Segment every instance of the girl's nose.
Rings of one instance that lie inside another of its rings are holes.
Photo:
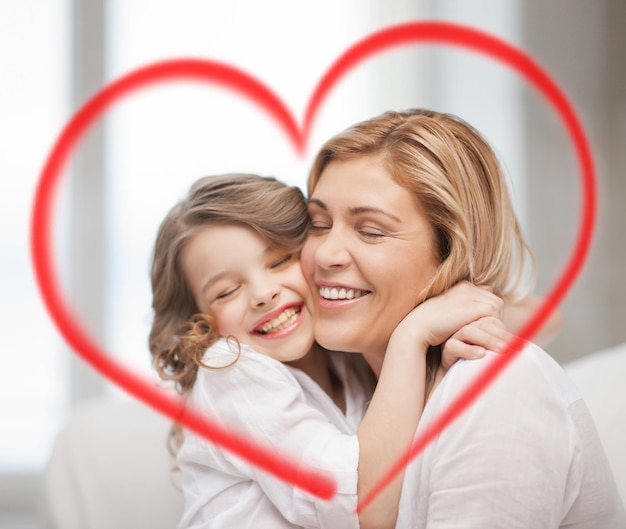
[[[254,308],[260,308],[265,307],[278,298],[280,292],[280,288],[278,284],[271,282],[263,282],[254,288],[251,297],[251,303]]]

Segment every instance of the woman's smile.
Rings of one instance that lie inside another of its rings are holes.
[[[371,293],[369,290],[368,290],[337,284],[332,285],[318,284],[318,289],[319,297],[318,302],[321,307],[331,309],[334,307],[340,307],[350,303],[358,302]]]
[[[393,180],[377,156],[366,156],[344,161],[332,161],[324,170],[309,200],[311,231],[301,255],[302,267],[316,298],[315,336],[325,348],[367,354],[382,354],[395,327],[414,307],[420,294],[434,275],[438,265],[435,255],[433,230],[413,195]]]

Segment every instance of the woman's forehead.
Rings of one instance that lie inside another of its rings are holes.
[[[342,160],[334,160],[324,168],[309,200],[317,200],[329,205],[339,201],[352,203],[351,207],[375,207],[376,205],[391,204],[399,202],[414,202],[413,194],[392,177],[379,156],[368,155]]]

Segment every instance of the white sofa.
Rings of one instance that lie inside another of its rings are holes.
[[[594,419],[623,501],[626,502],[626,347],[625,343],[615,347],[594,353],[564,365],[565,370],[582,393]]]
[[[106,400],[85,404],[74,413],[69,423],[59,435],[44,477],[44,507],[46,526],[51,529],[133,529],[147,527],[154,529],[171,529],[176,527],[182,508],[182,495],[174,484],[172,473],[173,460],[165,447],[170,421],[138,402]],[[563,366],[585,397],[596,423],[622,497],[626,501],[626,411],[626,344],[593,354]]]
[[[141,403],[128,400],[116,400],[108,398],[84,404],[77,409],[57,438],[43,480],[43,526],[50,529],[175,529],[182,512],[182,494],[175,484],[175,475],[172,471],[174,461],[168,451],[166,442],[171,422],[167,419]]]

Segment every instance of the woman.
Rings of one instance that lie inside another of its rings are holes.
[[[496,157],[485,141],[472,127],[455,117],[428,111],[390,112],[351,127],[327,142],[315,159],[309,179],[309,211],[312,229],[302,253],[302,266],[313,290],[318,292],[314,334],[321,345],[334,351],[361,352],[374,372],[379,374],[391,332],[411,309],[428,298],[441,294],[461,280],[492,286],[496,294],[510,300],[517,292],[530,251],[523,240]],[[592,421],[581,398],[560,369],[541,349],[529,343],[515,361],[466,413],[440,434],[405,471],[401,495],[397,481],[366,508],[376,510],[377,527],[395,527],[573,527],[594,529],[626,527],[626,517]],[[488,362],[459,362],[443,379],[440,350],[432,347],[428,357],[427,388],[428,401],[417,432],[426,427]],[[399,454],[390,454],[380,462],[380,478]]]

